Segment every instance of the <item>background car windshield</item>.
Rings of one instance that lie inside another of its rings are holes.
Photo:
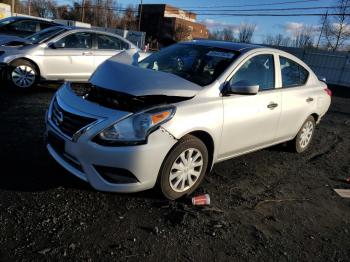
[[[175,44],[156,53],[148,57],[139,63],[140,67],[151,69],[153,70],[171,73],[179,76],[197,84],[203,86],[210,84],[221,75],[226,68],[232,63],[237,56],[236,52],[231,50],[207,46],[203,46],[190,44]]]
[[[9,18],[1,19],[0,22],[0,27],[4,25],[6,25],[14,21],[15,21],[15,19],[11,17]]]
[[[31,41],[31,42],[35,44],[44,42],[45,41],[51,39],[56,36],[60,34],[65,31],[66,31],[66,29],[59,27],[53,27],[46,29],[34,34],[27,37],[25,38],[27,39]]]

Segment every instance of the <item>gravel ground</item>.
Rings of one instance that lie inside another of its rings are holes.
[[[334,193],[333,188],[350,188],[343,180],[350,175],[350,98],[334,97],[330,110],[319,126],[311,149],[302,156],[287,152],[283,146],[266,149],[218,164],[195,193],[210,193],[212,205],[205,208],[192,207],[186,199],[176,202],[170,202],[160,198],[152,190],[136,194],[119,194],[96,192],[85,183],[72,176],[50,158],[43,143],[44,113],[55,90],[42,88],[35,92],[24,94],[0,88],[0,157],[1,161],[0,184],[0,261],[22,260],[26,261],[49,260],[94,261],[103,260],[138,261],[322,261],[350,261],[350,200],[343,199]]]

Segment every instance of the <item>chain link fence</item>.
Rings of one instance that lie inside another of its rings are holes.
[[[327,83],[340,86],[350,87],[350,52],[334,52],[321,50],[303,49],[299,48],[283,47],[275,47],[277,48],[290,53],[296,56],[303,61],[309,66],[311,67],[318,77],[325,77],[327,82]]]

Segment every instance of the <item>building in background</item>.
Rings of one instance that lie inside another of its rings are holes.
[[[139,18],[141,13],[141,21],[140,25],[141,31],[146,32],[146,41],[151,43],[151,45],[159,45],[158,47],[166,46],[175,42],[190,40],[198,38],[208,38],[209,33],[205,25],[196,22],[197,15],[195,13],[189,12],[164,4],[144,4],[139,6]]]
[[[1,19],[11,16],[11,6],[3,3],[0,3],[0,19]]]

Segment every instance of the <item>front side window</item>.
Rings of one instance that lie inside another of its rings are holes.
[[[177,75],[187,80],[202,86],[208,85],[217,79],[237,57],[238,53],[235,51],[227,49],[214,47],[179,43],[181,44],[175,44],[149,56],[140,62],[138,66],[145,68],[169,73]]]
[[[240,84],[238,83],[243,81],[252,85],[258,85],[260,90],[267,90],[275,88],[275,72],[274,59],[273,55],[268,54],[260,55],[255,56],[244,63],[238,70],[230,80],[230,85],[235,86]]]
[[[74,33],[67,36],[61,39],[57,42],[58,45],[64,47],[62,48],[77,49],[91,49],[92,47],[92,35],[91,33],[81,32],[77,32],[79,33]]]
[[[129,48],[129,44],[116,37],[111,36],[102,34],[97,34],[97,43],[98,49],[105,49],[122,50],[127,49]]]
[[[297,63],[293,61],[290,59],[280,56],[280,64],[282,80],[282,87],[287,87],[300,86],[305,84],[307,80],[309,74],[307,70]]]

